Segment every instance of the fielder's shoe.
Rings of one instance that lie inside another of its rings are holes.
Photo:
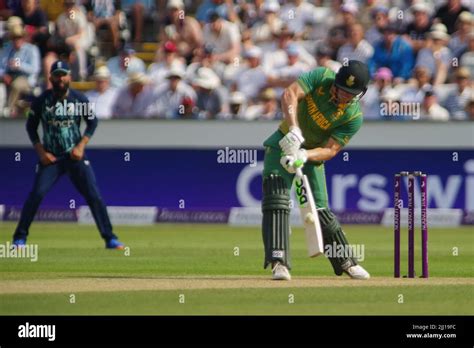
[[[117,239],[110,239],[110,240],[106,242],[106,249],[112,249],[123,250],[125,247],[123,243],[122,243]]]
[[[346,270],[344,270],[345,273],[349,275],[352,279],[366,280],[370,278],[370,274],[361,266],[359,265],[355,265],[350,267]]]
[[[25,247],[26,245],[26,239],[22,238],[18,238],[20,239],[14,239],[12,243],[12,246],[19,248],[21,247]]]
[[[291,276],[287,267],[278,262],[276,262],[272,270],[273,273],[272,278],[274,280],[291,280]]]

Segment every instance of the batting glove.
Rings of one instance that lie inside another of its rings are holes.
[[[302,166],[307,160],[307,151],[304,149],[299,149],[296,153],[295,155],[286,155],[282,156],[280,162],[283,167],[287,171],[292,174],[296,173],[296,169]]]
[[[282,149],[284,154],[287,155],[295,155],[295,154],[301,146],[305,139],[303,137],[300,128],[293,126],[294,127],[290,127],[290,131],[279,141],[279,144]]]

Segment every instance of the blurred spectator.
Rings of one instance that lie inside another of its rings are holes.
[[[229,104],[229,114],[224,118],[231,119],[243,119],[247,109],[246,99],[244,94],[238,91],[237,91],[230,93]]]
[[[404,81],[410,78],[414,62],[414,54],[410,45],[401,37],[397,33],[397,28],[393,23],[383,29],[383,40],[377,43],[374,48],[374,54],[368,64],[372,77],[378,68],[383,67],[389,67],[394,76],[394,83],[396,84]]]
[[[405,121],[404,116],[413,116],[411,115],[401,114],[400,102],[401,104],[400,97],[400,93],[394,88],[388,86],[382,90],[380,97],[380,101],[381,100],[379,113],[384,121]]]
[[[49,34],[48,33],[48,23],[46,15],[43,10],[38,7],[36,0],[21,0],[21,5],[15,13],[14,15],[20,17],[23,21],[25,30],[27,34],[27,41],[28,41],[38,46],[43,57],[46,50],[46,45]]]
[[[374,77],[375,82],[369,85],[366,93],[361,100],[361,106],[363,111],[363,115],[364,119],[381,119],[381,110],[380,103],[382,102],[381,97],[385,90],[391,88],[391,84],[393,76],[391,70],[385,67],[382,67],[377,70]]]
[[[94,105],[95,115],[100,119],[107,119],[112,117],[113,111],[113,106],[116,99],[117,94],[117,90],[110,87],[110,72],[106,66],[102,66],[97,68],[93,76],[96,84],[96,88],[91,91],[87,91],[85,94],[89,100],[92,105]]]
[[[277,96],[275,92],[272,88],[266,88],[260,95],[260,101],[256,104],[252,105],[248,107],[245,113],[245,119],[250,120],[272,120],[280,118],[277,99]]]
[[[282,20],[278,16],[280,8],[278,1],[274,0],[268,1],[268,0],[263,3],[264,16],[263,20],[258,22],[253,26],[251,28],[251,37],[253,42],[258,45],[264,43],[270,43],[273,39],[273,33],[279,31],[283,24]]]
[[[338,72],[342,65],[340,62],[335,61],[331,59],[332,55],[331,49],[328,47],[323,45],[318,48],[316,53],[317,61],[317,65],[323,67],[325,67],[335,72]]]
[[[220,114],[224,114],[228,112],[227,99],[225,89],[221,88],[221,82],[218,76],[210,69],[205,67],[202,67],[197,70],[196,75],[192,82],[193,87],[196,91],[197,100],[196,105],[200,119],[215,119]]]
[[[39,7],[45,12],[46,16],[49,21],[55,22],[62,13],[63,11],[63,0],[39,0]]]
[[[195,77],[196,71],[202,67],[206,67],[211,69],[220,77],[221,81],[224,76],[224,72],[228,66],[220,61],[215,61],[214,47],[211,45],[207,45],[197,50],[197,53],[194,58],[192,63],[187,67],[186,72],[186,79],[191,82]]]
[[[181,103],[183,108],[182,107],[183,112],[179,115],[181,119],[198,119],[199,115],[195,106],[195,102],[191,97],[185,96],[182,101]]]
[[[310,68],[316,67],[316,59],[302,46],[293,40],[294,33],[285,26],[284,26],[277,32],[273,34],[277,41],[265,49],[265,53],[263,57],[262,65],[267,73],[280,68],[288,64],[288,58],[287,49],[290,44],[298,51],[298,60],[306,65]]]
[[[10,41],[4,46],[0,52],[0,78],[8,92],[8,106],[10,111],[10,115],[14,117],[18,114],[18,107],[17,103],[22,95],[30,92],[36,84],[38,75],[40,73],[41,63],[40,53],[37,47],[25,41],[25,30],[21,25],[17,25],[10,28],[9,35]]]
[[[171,67],[175,65],[179,65],[183,69],[185,69],[185,64],[184,59],[181,58],[177,52],[177,48],[175,43],[171,41],[166,41],[163,46],[161,50],[158,50],[156,57],[157,57],[157,61],[151,64],[148,68],[147,72],[149,76],[154,84],[158,85],[164,82],[169,71]]]
[[[374,23],[365,33],[365,38],[370,45],[374,46],[379,41],[383,39],[382,30],[389,24],[389,20],[388,16],[389,10],[387,7],[381,6],[375,6],[372,12],[372,16]]]
[[[421,104],[423,102],[425,91],[430,85],[432,77],[431,72],[428,68],[423,65],[419,65],[414,68],[414,78],[409,81],[410,85],[402,92],[401,99],[402,102],[419,103]]]
[[[276,88],[276,94],[279,98],[284,90],[282,89],[287,87],[296,80],[298,79],[301,74],[310,70],[309,66],[299,60],[299,51],[298,47],[294,44],[289,44],[286,49],[288,63],[284,65],[277,67],[268,73],[268,80],[267,78],[268,85]]]
[[[349,35],[348,42],[339,49],[338,54],[338,61],[342,63],[347,62],[350,60],[357,60],[361,61],[365,63],[372,57],[374,50],[372,46],[364,39],[364,27],[360,24],[353,24],[349,30]]]
[[[184,76],[185,72],[183,69],[178,66],[174,66],[168,73],[167,78],[168,81],[155,88],[153,100],[154,98],[153,104],[147,112],[147,115],[162,118],[172,119],[181,117],[184,113],[184,108],[182,102],[185,97],[191,98],[195,105],[196,98],[196,94],[192,87],[182,80]]]
[[[448,34],[452,34],[455,30],[455,25],[458,18],[460,14],[464,11],[469,12],[469,9],[461,4],[461,0],[447,0],[447,3],[439,8],[434,16],[438,20],[446,26],[448,31]]]
[[[247,67],[245,67],[237,74],[235,82],[238,91],[242,92],[245,96],[247,100],[252,101],[257,98],[262,88],[266,86],[267,82],[267,77],[265,72],[260,63],[262,55],[262,50],[255,46],[245,52],[244,55],[247,61]]]
[[[474,17],[471,13],[467,12],[462,12],[459,16],[456,25],[457,29],[451,37],[448,47],[451,51],[453,56],[459,59],[463,53],[467,50],[469,38],[469,34],[474,31],[473,25]]]
[[[237,58],[240,53],[240,45],[241,37],[238,26],[222,18],[215,12],[211,12],[209,15],[209,23],[205,25],[203,33],[204,37],[204,45],[212,45],[214,48],[214,60],[221,61],[226,64],[233,63],[235,58]]]
[[[368,29],[369,29],[373,22],[373,14],[375,9],[381,5],[381,1],[375,0],[366,0],[360,2],[361,7],[359,15],[358,14],[358,19],[359,23],[363,25],[364,31],[364,32]]]
[[[196,19],[185,15],[185,8],[182,0],[168,0],[167,6],[168,16],[166,19],[164,28],[160,34],[160,41],[164,42],[168,40],[172,40],[176,44],[179,54],[189,62],[191,61],[195,50],[202,46],[203,42],[203,37],[201,27]]]
[[[118,56],[110,58],[107,62],[107,66],[111,74],[111,86],[115,88],[123,87],[127,83],[128,75],[133,72],[145,72],[145,65],[143,61],[139,58],[135,57],[135,50],[128,45],[124,45],[120,52]]]
[[[412,22],[408,24],[404,31],[404,38],[411,46],[416,54],[420,49],[424,48],[426,43],[427,35],[431,27],[432,23],[430,16],[431,14],[431,10],[429,6],[424,2],[416,2],[410,9],[413,14],[414,18]]]
[[[285,5],[281,8],[280,15],[281,20],[287,25],[290,31],[296,34],[294,39],[300,39],[306,37],[306,33],[310,26],[314,24],[315,20],[315,11],[316,9],[314,5],[304,0],[291,0]]]
[[[470,76],[474,76],[474,32],[471,32],[468,36],[468,43],[467,52],[463,53],[460,59],[460,65],[469,69],[470,73]]]
[[[155,100],[152,87],[149,84],[149,82],[145,74],[141,72],[131,72],[127,81],[128,84],[117,91],[117,95],[112,108],[112,114],[114,118],[136,117],[134,118],[143,117],[148,117],[148,111]]]
[[[456,82],[457,86],[456,90],[449,94],[444,104],[444,105],[449,112],[452,119],[463,120],[469,119],[466,111],[466,107],[469,101],[472,97],[474,92],[472,86],[470,86],[471,82],[470,78],[471,78],[470,72],[467,68],[461,67],[456,72]]]
[[[437,85],[445,83],[451,63],[451,51],[446,47],[450,37],[445,31],[445,29],[441,24],[435,25],[435,28],[429,32],[426,47],[420,50],[417,57],[416,64],[426,66],[430,71],[430,73],[433,77],[433,85]]]
[[[146,17],[154,16],[153,15],[155,12],[155,0],[121,0],[121,9],[131,17],[132,28],[133,34],[133,40],[136,44],[142,42],[143,36],[143,27]]]
[[[75,5],[75,0],[64,0],[63,13],[58,18],[56,22],[57,28],[56,34],[72,49],[75,55],[74,60],[77,60],[79,67],[79,78],[83,80],[87,78],[87,58],[86,51],[91,43],[89,35],[87,18],[80,8]]]
[[[226,19],[232,22],[237,21],[237,17],[233,9],[233,0],[204,0],[197,10],[196,15],[196,19],[202,24],[209,23],[209,17],[211,13],[217,13],[220,18]]]
[[[342,15],[342,23],[337,25],[330,28],[328,33],[327,42],[329,46],[333,51],[337,53],[340,47],[344,45],[349,37],[349,33],[351,26],[357,23],[356,17],[358,13],[358,4],[352,1],[349,1],[342,4],[340,8],[340,12]]]
[[[425,88],[425,92],[421,110],[421,119],[425,120],[442,121],[449,121],[449,114],[447,110],[438,104],[437,97],[432,87]]]
[[[120,45],[120,34],[119,30],[120,18],[120,12],[116,5],[117,0],[87,0],[86,3],[88,11],[89,20],[94,24],[96,31],[103,27],[105,27],[110,31],[114,48],[118,49]]]
[[[474,99],[472,96],[471,98],[468,102],[466,106],[466,109],[467,119],[471,121],[474,121]]]

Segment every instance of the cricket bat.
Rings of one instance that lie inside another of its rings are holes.
[[[306,238],[308,253],[308,257],[315,257],[324,253],[324,245],[320,223],[315,203],[307,176],[303,174],[302,167],[296,168],[295,184],[296,194],[304,227]]]

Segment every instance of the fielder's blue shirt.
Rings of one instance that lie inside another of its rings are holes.
[[[80,141],[82,137],[80,130],[81,119],[85,119],[86,125],[84,136],[92,137],[98,124],[98,120],[95,116],[94,108],[90,105],[87,97],[81,93],[75,90],[69,89],[67,97],[62,100],[56,98],[51,90],[47,90],[33,101],[26,125],[27,130],[30,140],[34,145],[40,141],[37,129],[41,121],[43,133],[43,145],[45,150],[57,156],[70,152]]]

